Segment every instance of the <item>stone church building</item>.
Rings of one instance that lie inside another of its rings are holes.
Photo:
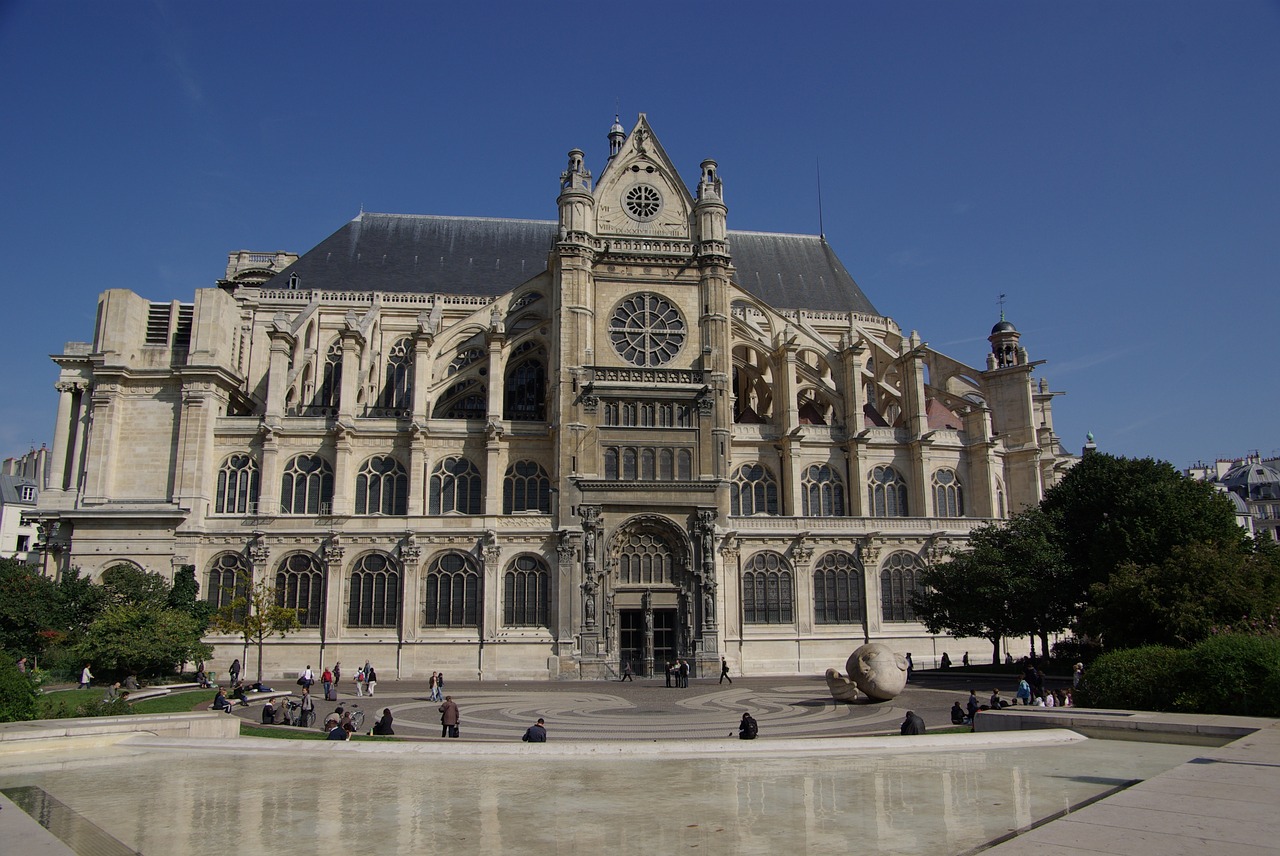
[[[38,511],[50,570],[76,566],[93,575],[124,561],[170,577],[181,565],[195,565],[203,598],[226,604],[250,575],[275,587],[277,602],[297,611],[303,629],[267,643],[266,675],[291,674],[306,665],[375,663],[384,680],[443,672],[460,678],[559,678],[659,672],[677,656],[712,675],[722,657],[745,674],[821,674],[867,640],[883,642],[924,664],[966,643],[934,638],[915,620],[909,599],[923,565],[966,540],[970,528],[1034,503],[1071,463],[1053,430],[1050,392],[1010,322],[996,323],[983,367],[943,356],[878,312],[822,236],[732,231],[718,164],[707,159],[691,192],[642,115],[629,134],[616,122],[608,135],[608,158],[594,180],[583,151],[572,150],[558,184],[558,219],[545,221],[362,213],[303,255],[233,253],[227,278],[183,301],[151,302],[125,289],[101,294],[93,339],[57,354],[59,403],[49,482]],[[237,638],[216,636],[218,671],[245,652]]]

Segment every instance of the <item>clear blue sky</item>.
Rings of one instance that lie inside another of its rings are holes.
[[[51,441],[56,400],[51,352],[91,337],[97,293],[124,286],[154,300],[186,299],[221,276],[232,249],[306,251],[360,211],[552,219],[566,150],[580,146],[598,172],[616,103],[628,129],[642,110],[691,185],[703,157],[719,160],[733,229],[817,233],[815,162],[821,163],[825,234],[876,307],[951,356],[982,367],[999,297],[1054,390],[1057,432],[1077,451],[1091,429],[1103,450],[1175,462],[1280,450],[1276,331],[1280,303],[1280,6],[1264,2],[593,3],[0,2],[0,228],[7,323],[0,345],[0,457]]]

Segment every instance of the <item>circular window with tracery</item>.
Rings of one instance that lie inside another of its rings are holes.
[[[667,363],[678,353],[684,342],[687,334],[685,321],[676,307],[660,295],[645,292],[630,296],[623,300],[614,311],[609,324],[610,337],[616,351],[626,361],[637,366],[658,366]]]
[[[624,193],[624,205],[627,212],[633,219],[644,222],[654,219],[660,211],[662,206],[662,197],[656,188],[646,184],[638,184]]]

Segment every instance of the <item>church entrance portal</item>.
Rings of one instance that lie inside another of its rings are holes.
[[[647,648],[643,609],[624,609],[619,611],[620,665],[624,666],[629,662],[635,674],[644,675],[662,674],[668,662],[673,662],[680,653],[680,649],[676,609],[653,609],[653,627],[652,650]]]

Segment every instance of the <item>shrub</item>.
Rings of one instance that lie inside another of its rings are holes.
[[[1119,650],[1102,655],[1086,670],[1076,703],[1081,706],[1164,711],[1173,710],[1181,687],[1189,652],[1160,646],[1145,646],[1138,648]]]
[[[38,702],[37,703],[38,685],[34,679],[18,670],[15,659],[6,651],[0,650],[0,721],[25,721],[37,718]]]
[[[1209,637],[1189,651],[1176,704],[1177,709],[1190,712],[1273,717],[1280,716],[1280,637],[1238,634]]]
[[[1088,666],[1102,653],[1101,645],[1089,637],[1070,636],[1053,644],[1051,650],[1051,661],[1067,664],[1069,673],[1072,666],[1078,661]]]

